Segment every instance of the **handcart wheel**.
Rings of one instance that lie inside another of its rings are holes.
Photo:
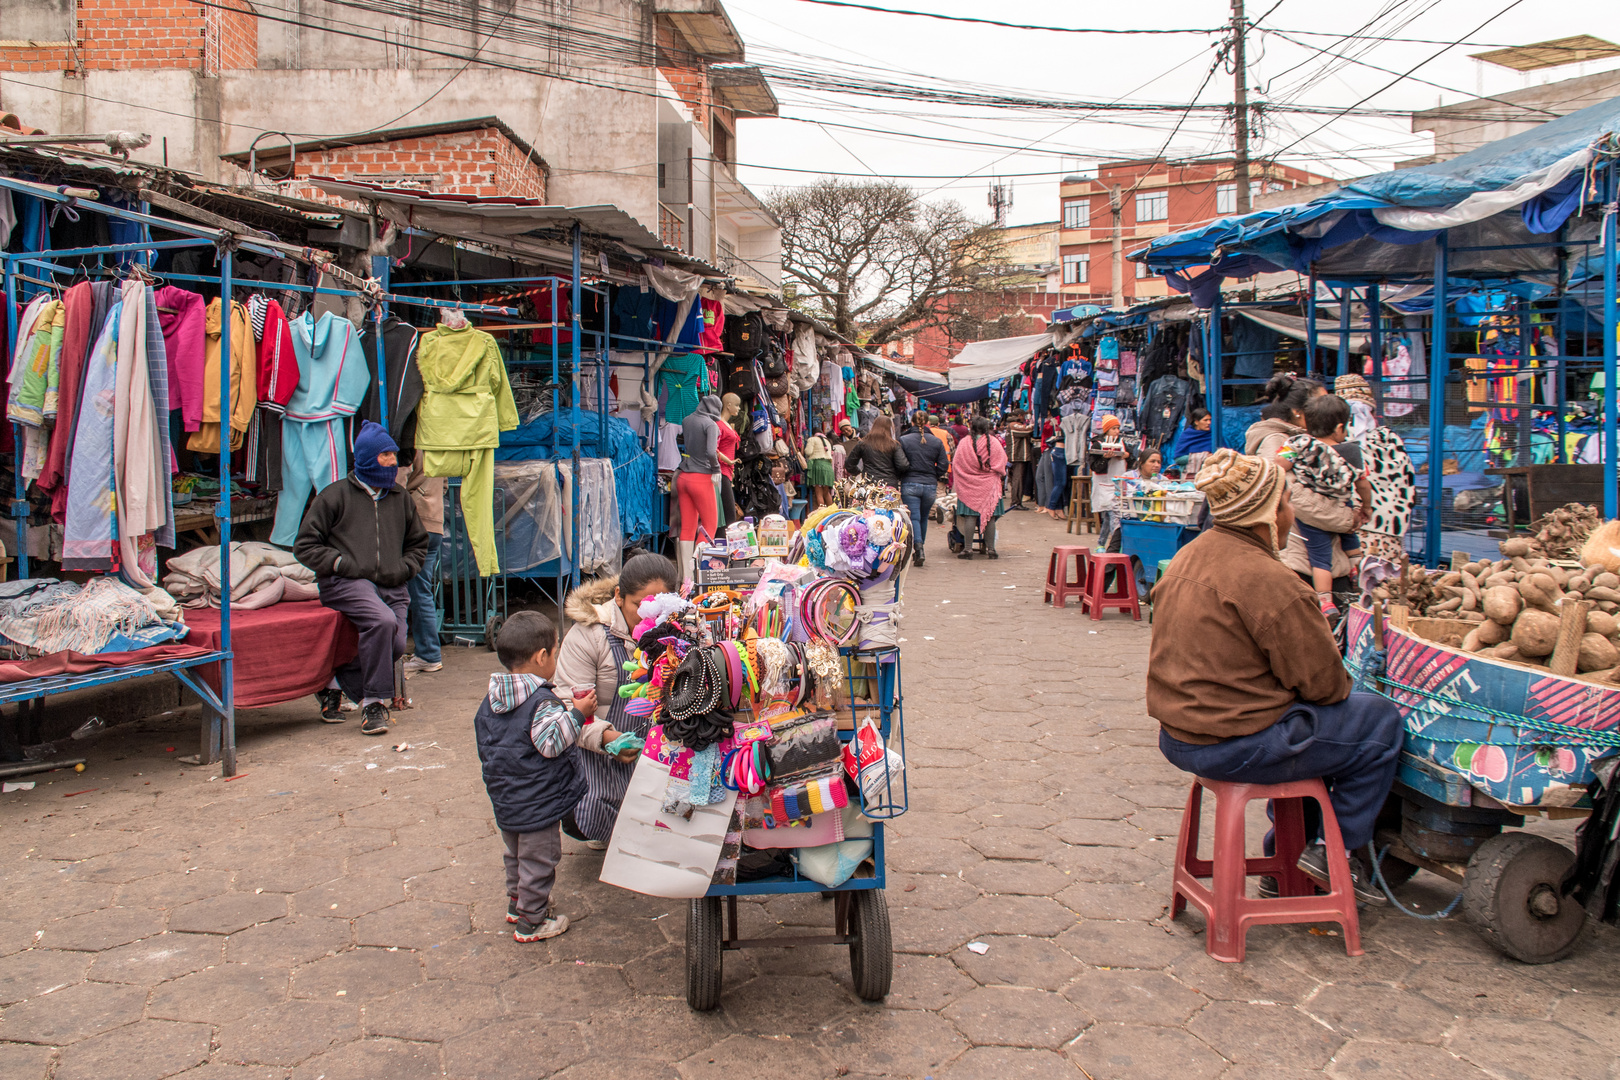
[[[850,931],[854,939],[850,944],[851,969],[855,993],[864,1000],[879,1001],[886,997],[891,988],[893,972],[892,942],[889,918],[883,889],[855,890],[851,895]]]
[[[486,648],[490,651],[496,651],[496,637],[504,625],[505,618],[497,615],[491,615],[486,622],[484,637]]]
[[[1567,848],[1548,839],[1523,832],[1504,833],[1484,841],[1471,857],[1464,877],[1463,904],[1465,915],[1500,952],[1526,963],[1543,964],[1561,959],[1571,951],[1587,917],[1583,906],[1561,894],[1561,885],[1575,858]]]
[[[722,977],[723,931],[721,899],[717,897],[701,897],[689,901],[686,948],[687,999],[690,1009],[709,1012],[720,1004]]]

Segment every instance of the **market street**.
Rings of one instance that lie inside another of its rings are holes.
[[[1336,930],[1265,926],[1250,933],[1247,962],[1227,967],[1206,957],[1197,915],[1167,925],[1168,868],[1187,782],[1161,759],[1141,703],[1149,624],[1043,608],[1039,591],[1047,549],[1067,540],[1061,525],[1028,513],[1004,518],[1000,561],[950,559],[936,533],[930,565],[910,576],[903,633],[911,811],[890,831],[888,896],[897,949],[894,990],[883,1007],[853,997],[846,949],[829,947],[727,954],[723,1006],[711,1016],[689,1011],[684,996],[684,904],[622,892],[595,881],[601,856],[568,840],[556,898],[574,926],[551,942],[516,945],[503,918],[500,857],[469,727],[494,657],[483,650],[447,650],[445,672],[411,681],[417,703],[385,741],[319,722],[309,701],[241,716],[241,776],[175,765],[196,730],[190,713],[120,728],[92,748],[87,773],[48,774],[0,800],[4,906],[0,925],[0,1076],[24,1078],[456,1078],[850,1076],[1230,1080],[1311,1076],[1615,1080],[1620,1049],[1620,934],[1598,926],[1571,960],[1534,968],[1502,958],[1465,925],[1364,914],[1365,957],[1346,959]],[[741,904],[746,935],[829,925],[832,907],[813,896]],[[1404,891],[1427,911],[1451,895],[1432,877]]]

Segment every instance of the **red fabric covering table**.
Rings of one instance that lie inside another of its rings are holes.
[[[233,610],[231,614],[231,643],[235,705],[240,708],[266,707],[313,694],[329,682],[335,669],[355,658],[358,644],[356,630],[342,615],[313,601],[279,603],[260,610]],[[215,608],[187,609],[184,616],[189,629],[185,644],[220,649],[220,612]],[[198,667],[198,676],[216,691],[221,690],[218,664]]]

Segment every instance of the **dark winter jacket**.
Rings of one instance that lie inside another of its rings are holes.
[[[303,519],[293,550],[297,560],[321,577],[333,576],[368,580],[386,587],[404,585],[421,570],[430,542],[410,497],[399,486],[392,487],[376,501],[353,474],[327,486],[313,499]]]
[[[1173,375],[1164,375],[1148,386],[1143,396],[1139,411],[1139,428],[1145,445],[1149,447],[1159,446],[1174,436],[1192,399],[1193,384]]]
[[[416,414],[424,393],[424,385],[416,360],[418,330],[390,315],[383,325],[383,360],[385,365],[387,388],[387,431],[397,445],[402,459],[408,461],[415,448]],[[374,321],[368,321],[361,343],[372,378],[365,397],[350,423],[356,433],[363,419],[381,424],[377,371],[378,367],[376,326]]]
[[[943,442],[931,432],[924,429],[913,428],[900,438],[901,447],[908,460],[908,469],[903,475],[902,483],[932,484],[949,473],[950,460]]]
[[[886,454],[872,449],[866,440],[862,439],[846,454],[845,467],[846,473],[864,475],[886,485],[898,487],[902,478],[911,467],[910,461],[903,447],[897,444],[893,450]]]
[[[510,712],[496,713],[488,696],[481,702],[475,717],[475,736],[484,780],[499,830],[518,833],[536,832],[554,825],[573,809],[587,791],[578,748],[572,745],[556,758],[544,758],[531,739],[531,726],[536,709],[545,702],[562,703],[550,689],[544,686]]]

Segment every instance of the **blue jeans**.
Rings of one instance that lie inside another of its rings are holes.
[[[429,544],[422,570],[407,583],[409,595],[408,628],[415,645],[415,655],[425,663],[439,663],[442,657],[438,617],[433,594],[434,583],[438,573],[442,535],[428,533]]]
[[[928,523],[937,495],[937,484],[933,482],[906,482],[901,484],[901,492],[903,500],[908,509],[914,534],[913,556],[923,556]]]
[[[1300,779],[1322,778],[1348,850],[1363,849],[1373,838],[1375,821],[1392,787],[1406,731],[1395,705],[1375,694],[1353,693],[1344,701],[1329,705],[1295,704],[1275,724],[1259,732],[1203,746],[1182,742],[1160,730],[1160,748],[1172,765],[1184,771],[1218,781],[1272,784]],[[1307,831],[1317,836],[1315,805],[1305,802]]]
[[[1070,478],[1064,450],[1061,445],[1056,445],[1048,452],[1049,466],[1051,470],[1051,484],[1046,508],[1055,511],[1065,511],[1068,505],[1070,490]]]

